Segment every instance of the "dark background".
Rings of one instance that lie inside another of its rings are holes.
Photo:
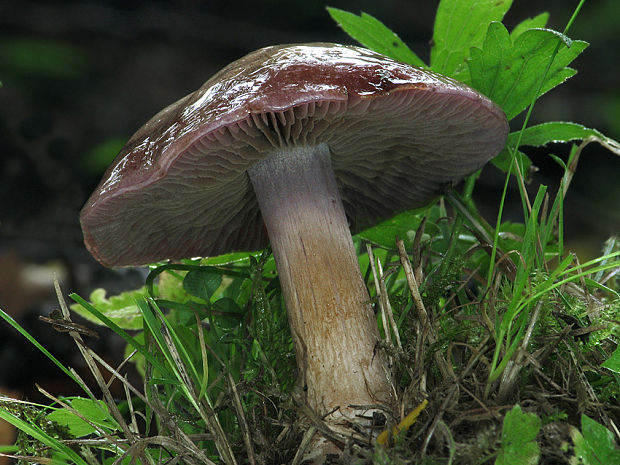
[[[356,12],[367,11],[391,28],[428,63],[436,1],[310,1],[283,0],[215,2],[192,0],[174,2],[152,1],[7,1],[0,3],[0,170],[0,307],[20,320],[46,344],[62,353],[67,337],[54,332],[36,319],[56,306],[50,278],[57,276],[66,292],[76,291],[86,297],[94,287],[107,287],[111,293],[143,284],[143,274],[134,270],[104,270],[84,250],[77,214],[108,164],[127,138],[160,109],[199,87],[211,75],[231,61],[261,47],[279,43],[326,41],[354,43],[327,15],[325,4]],[[539,100],[531,121],[570,120],[598,129],[614,139],[620,139],[620,36],[617,32],[620,3],[616,0],[588,0],[568,36],[588,41],[592,45],[574,63],[580,74]],[[620,231],[620,158],[593,144],[586,148],[565,205],[566,238],[569,246],[584,259],[596,256],[606,238]],[[32,383],[57,373],[57,368],[48,368],[14,332],[1,323],[0,385],[29,393]],[[549,10],[551,28],[563,30],[578,0],[517,0],[503,22],[510,28],[525,18]],[[477,194],[481,210],[493,222],[505,177],[492,167],[486,169]],[[562,173],[546,154],[567,155],[565,146],[552,146],[545,150],[528,151],[541,169],[534,177],[533,190],[541,182],[556,187]],[[520,201],[514,191],[505,218],[520,220]],[[75,349],[69,345],[66,356],[70,361]]]

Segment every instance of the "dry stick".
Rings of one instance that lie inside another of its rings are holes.
[[[399,257],[405,273],[411,295],[418,313],[418,316],[421,322],[423,335],[426,334],[430,343],[433,344],[437,342],[437,337],[431,323],[419,291],[418,284],[413,272],[412,266],[409,260],[402,240],[397,239],[396,242],[399,252]],[[434,351],[433,356],[444,379],[449,379],[450,371],[447,362],[443,359],[438,351]]]
[[[391,336],[389,328],[387,321],[386,312],[384,302],[376,268],[375,263],[375,257],[371,246],[367,242],[366,247],[369,259],[369,262],[371,269],[375,286],[376,294],[379,305],[380,306],[382,323],[385,335],[386,342],[391,343]],[[390,356],[390,365],[392,362]]]
[[[129,412],[131,420],[131,425],[136,433],[139,433],[139,430],[136,417],[136,413],[134,408],[133,403],[129,389],[125,383],[123,383],[123,386],[129,410]]]
[[[304,457],[306,450],[317,431],[317,427],[311,425],[304,435],[295,455],[291,465],[299,465],[302,461]]]
[[[118,366],[113,372],[120,381],[121,377],[119,374],[121,369],[122,368],[123,368],[127,362],[129,362],[133,357],[135,355],[138,353],[138,349],[134,349]],[[111,377],[107,384],[109,388],[114,381],[114,377]],[[94,354],[94,350],[90,352]],[[98,356],[99,360],[103,360],[99,357]],[[107,363],[104,365],[108,366]]]
[[[389,275],[397,271],[393,269],[384,274],[381,263],[378,259],[377,262],[377,267],[378,265],[380,279],[379,280],[379,284],[381,291],[381,301],[383,302],[386,314],[397,344],[398,348],[402,350],[402,344],[400,338],[399,332],[395,321],[391,305],[389,300],[385,281]]]
[[[412,252],[412,265],[417,282],[422,282],[423,277],[422,273],[421,252],[420,244],[425,230],[425,226],[428,218],[424,216],[418,228],[417,228],[413,243]]]
[[[84,345],[85,350],[88,350],[89,354],[101,365],[113,375],[112,379],[118,379],[121,383],[138,397],[146,404],[148,405],[148,401],[146,397],[136,388],[128,381],[126,377],[121,375],[118,371],[119,370],[112,367],[103,359],[91,349],[85,346]]]
[[[379,269],[379,278],[375,264],[375,257],[372,247],[367,242],[366,247],[369,258],[369,262],[371,269],[377,297],[381,312],[382,323],[385,335],[385,340],[388,349],[393,350],[395,347],[392,338],[390,327],[388,324],[388,318],[392,326],[392,329],[397,340],[399,348],[402,349],[399,333],[395,324],[391,307],[387,294],[383,272],[379,259],[377,258],[376,262]],[[387,356],[389,362],[389,366],[393,366],[393,356],[388,353]],[[396,389],[393,382],[390,382],[394,396],[397,397]],[[386,367],[386,376],[391,379],[393,374]]]

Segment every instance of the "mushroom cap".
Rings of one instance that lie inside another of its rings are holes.
[[[364,48],[323,43],[266,47],[256,51],[226,66],[194,92],[159,112],[131,137],[81,211],[80,218],[86,246],[93,256],[105,266],[141,265],[163,260],[215,255],[238,250],[258,250],[269,243],[254,191],[245,170],[285,146],[328,144],[345,212],[354,232],[406,209],[422,206],[440,194],[445,186],[480,168],[503,148],[509,127],[504,112],[489,99],[457,81],[435,73],[398,62]]]

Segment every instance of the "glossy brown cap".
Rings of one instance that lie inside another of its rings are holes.
[[[452,183],[481,167],[503,148],[509,127],[503,111],[484,96],[462,84],[438,74],[401,63],[360,47],[318,43],[263,48],[235,61],[208,80],[201,88],[161,111],[133,135],[105,174],[100,184],[82,209],[81,221],[86,247],[105,266],[139,265],[163,260],[215,255],[238,250],[257,250],[267,245],[268,239],[246,169],[268,156],[274,147],[327,143],[347,215],[354,231],[406,209],[421,206],[440,194],[446,184]]]

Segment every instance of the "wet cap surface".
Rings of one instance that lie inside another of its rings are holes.
[[[482,95],[451,79],[395,61],[363,48],[330,44],[305,44],[263,48],[227,66],[194,92],[158,113],[130,139],[82,210],[81,221],[86,245],[95,258],[107,266],[139,265],[162,260],[214,255],[239,250],[257,250],[267,245],[268,238],[246,170],[268,156],[275,147],[328,144],[342,199],[353,233],[396,212],[423,205],[440,194],[444,187],[481,167],[503,148],[508,129],[504,112]]]

